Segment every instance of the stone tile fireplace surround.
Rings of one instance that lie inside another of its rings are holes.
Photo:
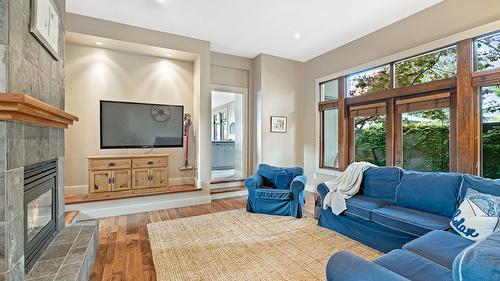
[[[48,251],[62,239],[74,239],[73,244],[65,245],[68,251],[64,252],[71,262],[88,257],[92,258],[92,255],[73,255],[73,250],[82,252],[82,247],[93,245],[90,241],[95,240],[97,227],[72,226],[61,232],[64,227],[64,129],[35,122],[20,122],[14,118],[10,121],[0,121],[0,280],[26,280],[25,272],[24,239],[24,168],[33,164],[54,159],[57,164],[56,201],[58,206],[56,216],[58,236],[41,258],[46,262],[51,261]],[[7,93],[20,93],[49,105],[54,109],[64,110],[64,21],[60,24],[60,39],[59,46],[61,57],[58,61],[40,44],[30,32],[31,0],[0,0],[0,100],[7,102],[13,101]],[[58,249],[59,255],[56,260],[63,260],[55,272],[35,272],[38,277],[46,273],[50,275],[42,280],[52,280],[61,276],[62,280],[85,280],[88,276],[88,268],[84,270],[75,270],[76,264],[71,264],[73,272],[83,272],[78,277],[70,278],[59,270],[63,263],[70,265]],[[53,0],[63,21],[65,9],[65,0]],[[17,114],[23,114],[23,110],[18,108]],[[84,242],[78,241],[80,233]]]

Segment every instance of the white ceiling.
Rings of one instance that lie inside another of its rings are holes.
[[[210,41],[212,51],[243,56],[252,58],[262,53],[303,61],[308,60],[402,19],[442,1],[441,0],[273,0],[99,0],[69,0],[67,4],[67,11],[73,13],[141,27]],[[295,38],[295,33],[300,33],[300,39]]]

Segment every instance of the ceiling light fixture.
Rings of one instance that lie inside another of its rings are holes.
[[[172,54],[168,53],[164,54],[168,57],[172,57]]]
[[[95,44],[99,46],[102,46],[104,44],[102,42],[96,41]]]
[[[294,36],[295,39],[300,39],[301,38],[301,34],[299,33],[295,33]]]

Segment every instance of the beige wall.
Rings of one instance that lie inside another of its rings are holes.
[[[211,123],[210,118],[211,114],[210,101],[210,43],[206,41],[160,32],[112,22],[78,15],[67,13],[65,14],[66,31],[70,32],[134,43],[151,46],[176,50],[193,53],[197,56],[193,66],[193,126],[196,142],[196,167],[197,185],[203,188],[207,192],[207,188],[210,184],[210,171],[211,155],[210,150],[205,148],[210,147],[210,141]]]
[[[442,38],[496,21],[500,19],[500,0],[446,0],[434,6],[375,32],[315,58],[305,63],[304,107],[307,114],[304,115],[304,160],[305,172],[309,180],[308,189],[312,190],[318,183],[331,178],[331,176],[317,173],[317,148],[319,143],[316,123],[317,119],[316,80],[335,73],[342,74],[385,63],[440,47],[454,42]],[[489,29],[486,27],[479,30],[468,32],[462,36],[468,37],[480,34]]]
[[[304,72],[303,63],[290,60],[262,54],[254,60],[256,71],[255,87],[257,95],[261,96],[257,100],[259,110],[257,120],[259,124],[260,151],[256,152],[260,155],[260,162],[268,164],[282,166],[303,165],[303,117],[304,113],[302,105],[303,78]],[[288,127],[287,133],[270,133],[270,116],[283,116],[287,117]]]
[[[183,105],[186,113],[193,113],[193,62],[172,60],[149,56],[122,52],[87,46],[71,44],[66,44],[65,70],[66,82],[66,109],[79,117],[80,121],[66,131],[66,186],[88,185],[86,156],[110,154],[116,155],[129,154],[141,154],[149,150],[141,149],[100,149],[99,106],[99,100],[108,100]],[[181,178],[193,178],[192,172],[182,172],[177,168],[183,165],[183,148],[158,148],[151,153],[168,153],[170,157],[169,175],[177,185]]]

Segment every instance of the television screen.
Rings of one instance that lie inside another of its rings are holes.
[[[102,149],[109,148],[141,148],[164,147],[183,147],[183,106],[175,105],[135,103],[130,102],[100,101],[100,145]]]

